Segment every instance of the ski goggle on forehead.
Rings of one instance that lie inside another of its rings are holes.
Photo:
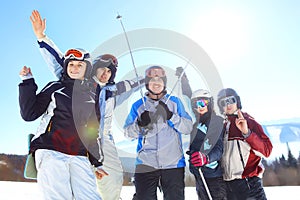
[[[74,59],[83,60],[84,58],[88,58],[89,56],[89,54],[87,53],[85,53],[81,51],[78,49],[69,49],[65,54],[65,56],[64,54],[65,59],[69,59],[74,58]]]
[[[202,108],[206,107],[209,103],[209,100],[207,99],[196,99],[195,101],[194,99],[193,105],[196,110],[198,107]]]
[[[146,76],[151,78],[156,77],[165,77],[166,75],[164,70],[160,68],[151,68],[147,70],[146,70],[145,74]]]
[[[220,100],[219,103],[222,107],[226,107],[225,106],[237,103],[237,100],[235,96],[228,96],[230,97],[226,97]]]
[[[115,66],[117,67],[118,66],[118,62],[117,58],[111,55],[106,54],[102,56],[101,56],[100,60],[107,63],[108,62],[109,62]]]

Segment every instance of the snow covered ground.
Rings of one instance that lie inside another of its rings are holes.
[[[16,200],[23,199],[34,200],[38,200],[42,198],[39,194],[38,188],[36,183],[16,182],[0,181],[0,200]],[[279,187],[265,187],[266,195],[267,193],[268,200],[279,200],[286,199],[293,200],[300,199],[300,186],[283,186]],[[134,193],[134,186],[124,186],[121,194],[122,200],[131,200]],[[197,200],[195,189],[194,187],[186,187],[185,192],[185,196],[187,200]],[[162,200],[162,194],[158,192],[158,200]]]

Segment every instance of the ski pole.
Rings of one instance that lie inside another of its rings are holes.
[[[184,68],[183,69],[183,70],[175,83],[171,91],[170,92],[169,96],[166,101],[165,103],[167,103],[169,100],[171,96],[171,95],[173,92],[176,86],[181,79],[183,75],[185,70],[190,62],[190,60],[188,60],[188,61]]]
[[[142,90],[141,85],[139,80],[137,71],[134,61],[132,52],[129,41],[127,35],[127,34],[121,19],[122,17],[122,16],[118,14],[116,18],[117,19],[119,20],[123,30],[127,44],[127,45],[129,49],[130,54],[132,63],[134,68],[135,73],[139,88],[140,88],[140,91],[144,107],[145,109],[145,101],[144,99]]]
[[[206,191],[209,198],[209,200],[212,200],[212,196],[211,195],[208,187],[202,172],[201,168],[199,166],[199,172],[203,183]]]

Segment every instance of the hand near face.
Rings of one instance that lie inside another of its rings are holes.
[[[240,109],[238,109],[237,114],[238,114],[238,118],[235,121],[235,123],[238,129],[244,134],[248,134],[248,127],[246,119],[244,119],[244,117]]]

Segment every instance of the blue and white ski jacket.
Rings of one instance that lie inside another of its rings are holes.
[[[186,111],[180,99],[174,96],[170,97],[167,103],[169,110],[174,113],[170,120],[164,121],[163,117],[159,116],[156,122],[152,124],[152,129],[145,129],[138,126],[137,120],[146,109],[151,113],[156,113],[156,107],[159,102],[150,98],[146,95],[144,98],[145,106],[144,108],[143,101],[144,100],[140,99],[134,103],[124,125],[125,135],[126,137],[131,138],[138,139],[137,152],[136,165],[143,164],[159,169],[181,168],[186,166],[183,149],[181,134],[190,134],[192,130],[192,119]],[[167,93],[159,100],[165,103],[169,96]]]

